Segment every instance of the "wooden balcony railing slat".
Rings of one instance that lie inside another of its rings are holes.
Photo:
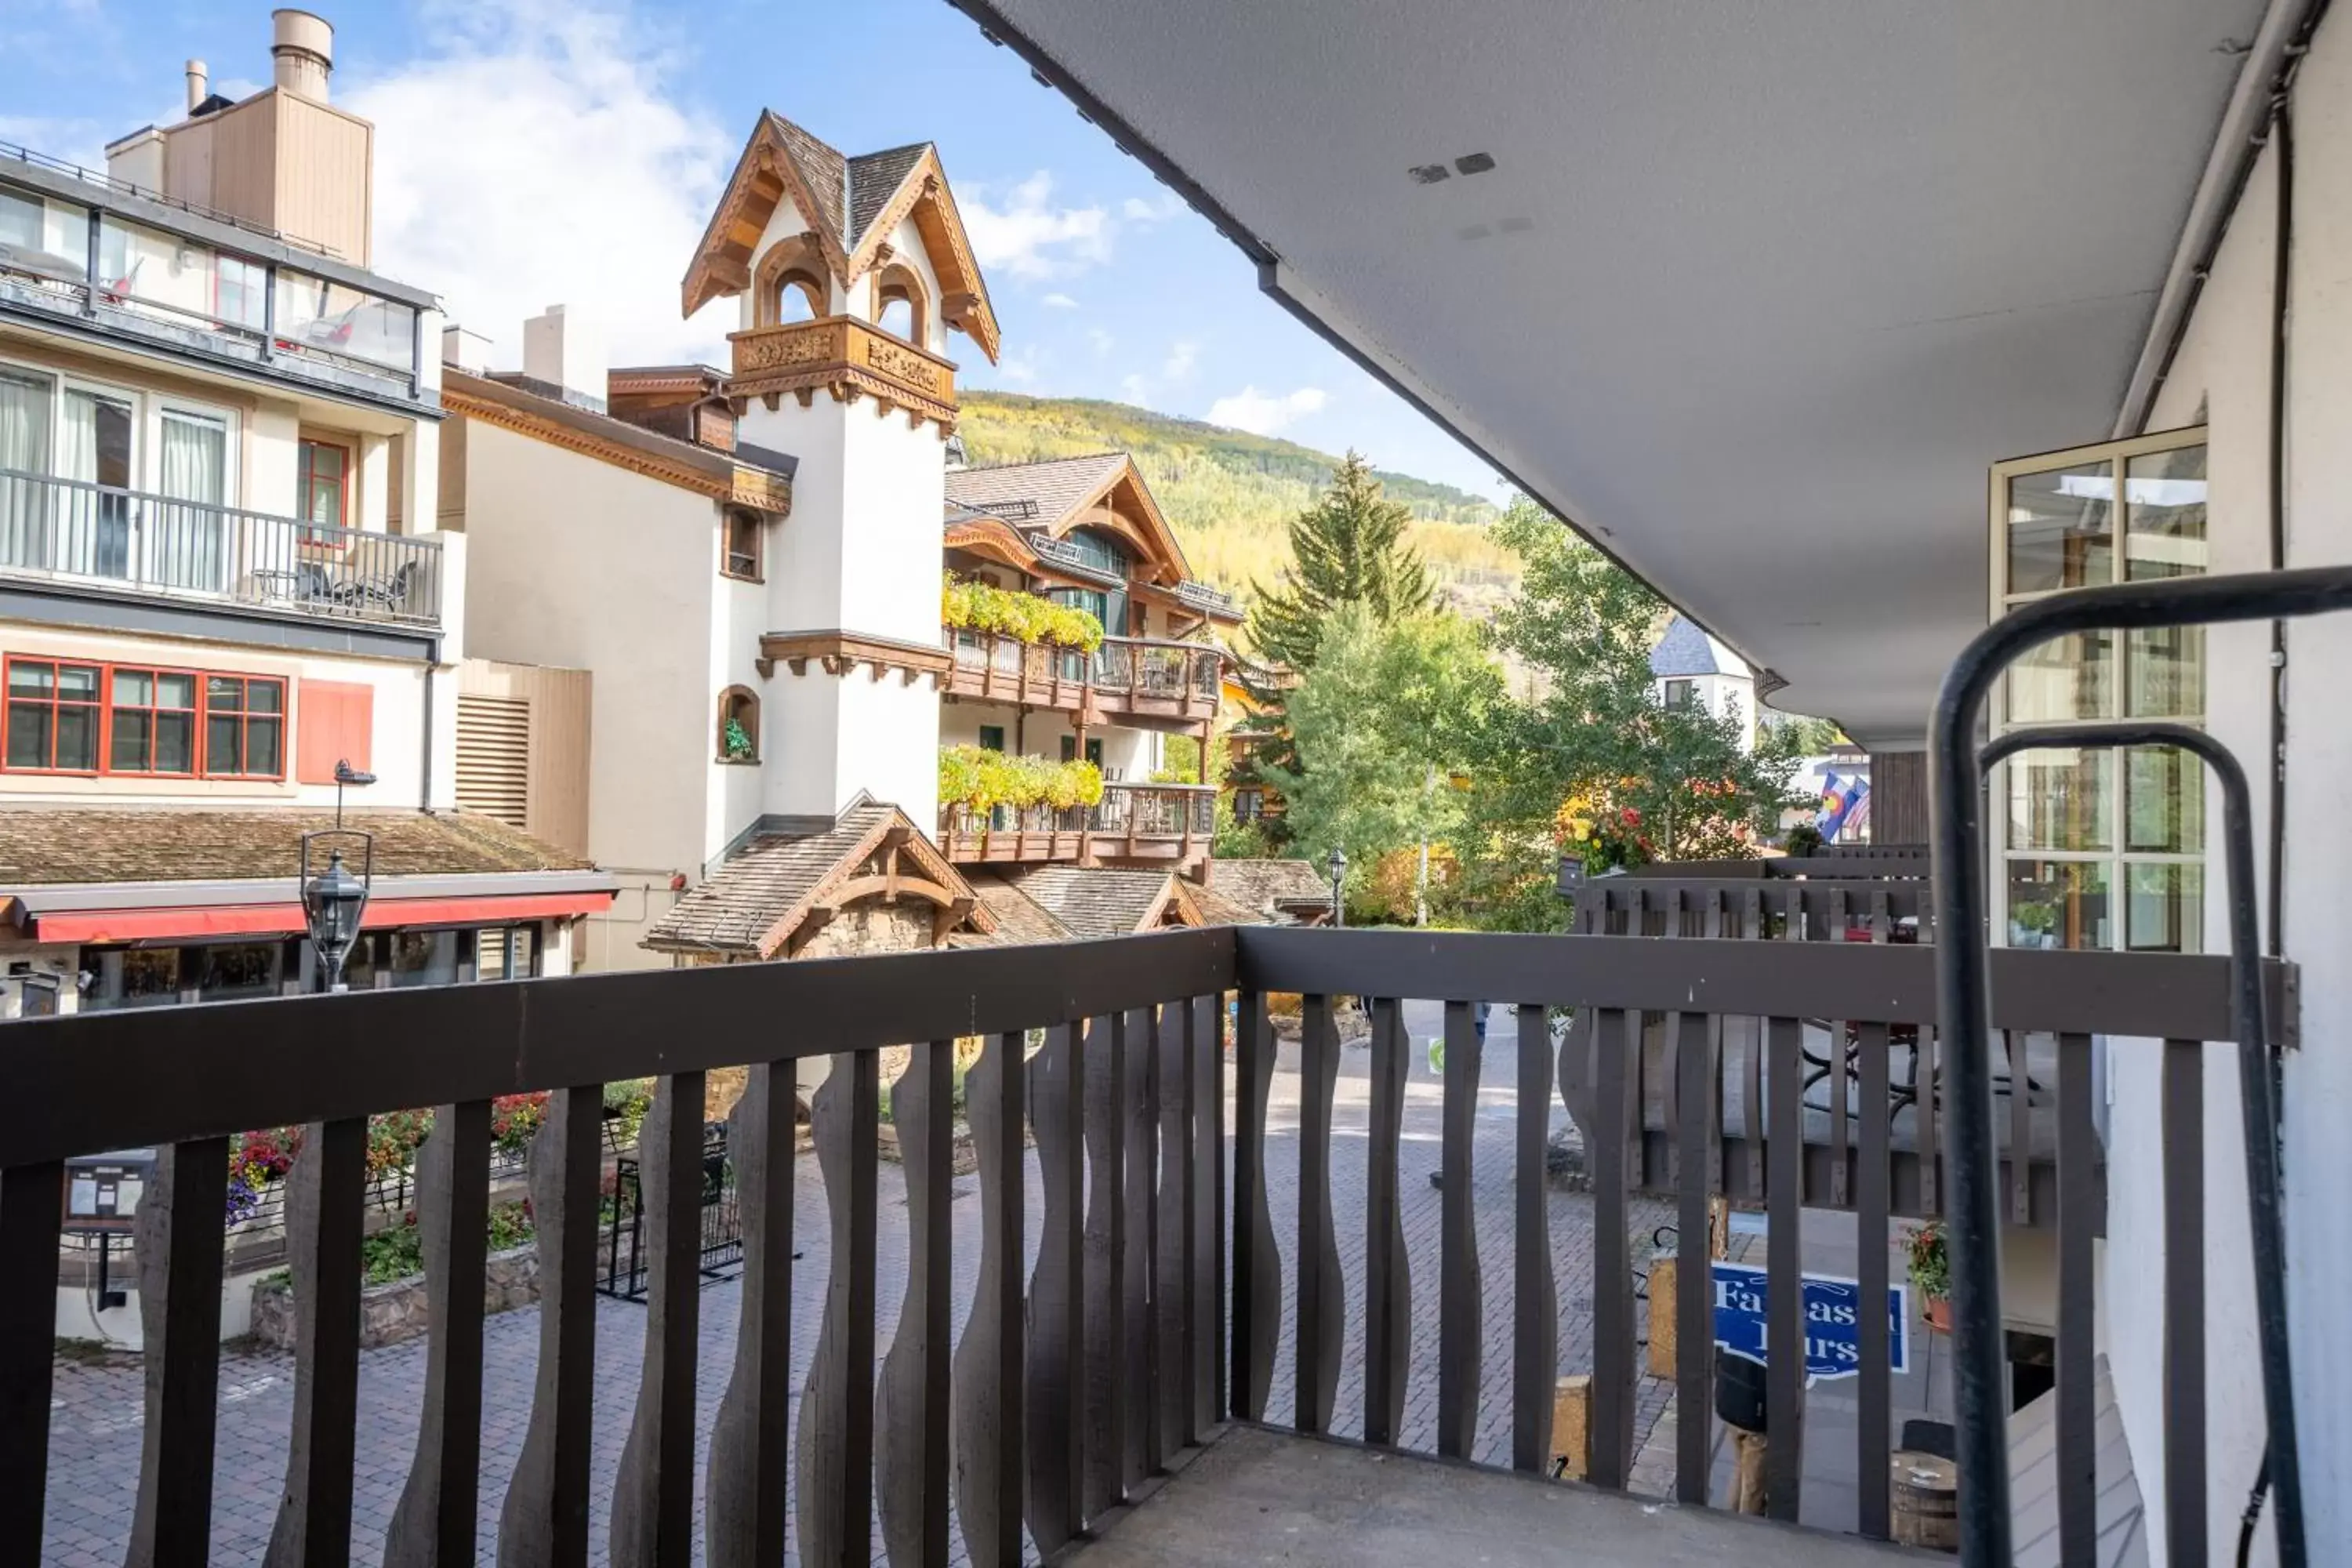
[[[1546,1473],[1553,1457],[1552,1416],[1558,1364],[1558,1303],[1549,1232],[1548,1160],[1553,1064],[1549,1015],[1540,1004],[1526,1004],[1517,1008],[1517,1047],[1512,1410],[1514,1468],[1533,1474]]]
[[[1597,1487],[1623,1489],[1630,1469],[1634,1337],[1627,1207],[1629,1123],[1633,1110],[1630,1067],[1642,1052],[1642,1013],[1606,1008],[1596,1015],[1593,1031],[1593,1110],[1588,1149],[1594,1211],[1591,1382],[1590,1387],[1588,1480]]]
[[[705,1506],[706,1554],[711,1568],[772,1568],[785,1550],[790,1415],[794,1154],[797,1124],[794,1066],[783,1062],[753,1064],[730,1125],[729,1155],[734,1165],[745,1263],[733,1365],[714,1422],[709,1451]],[[921,1265],[910,1264],[910,1285]]]
[[[1440,1457],[1468,1459],[1475,1450],[1483,1345],[1483,1282],[1473,1198],[1473,1142],[1480,1068],[1480,1049],[1470,1003],[1448,1000],[1444,1008],[1444,1052],[1442,1095],[1440,1318],[1437,1438]]]
[[[908,1568],[946,1568],[950,1556],[949,1386],[951,1375],[952,1187],[952,1078],[955,1041],[944,1038],[916,1047],[891,1090],[891,1112],[907,1183],[909,1241],[907,1284],[892,1343],[884,1362],[877,1396],[877,1487],[882,1535],[890,1563]],[[780,1550],[760,1561],[770,1565],[781,1559]]]
[[[1083,1198],[1085,1056],[1076,1025],[1052,1027],[1028,1066],[1030,1111],[1042,1181],[1039,1252],[1030,1279],[1025,1408],[1028,1436],[1027,1523],[1040,1552],[1049,1555],[1076,1536],[1083,1522],[1086,1378]]]
[[[1084,1516],[1092,1521],[1124,1499],[1123,1462],[1129,1390],[1125,1374],[1127,1236],[1127,1209],[1124,1188],[1126,1127],[1123,1107],[1128,1092],[1127,1025],[1123,1014],[1094,1019],[1086,1031],[1084,1047],[1088,1058],[1084,1084],[1084,1131],[1089,1176],[1084,1238],[1083,1302],[1086,1318],[1083,1339],[1086,1369]]]
[[[200,1568],[208,1562],[216,1426],[227,1139],[214,1137],[179,1142],[160,1151],[155,1174],[136,1212],[134,1235],[142,1309],[145,1401],[139,1486],[127,1562],[132,1568]]]
[[[1770,1517],[1794,1522],[1798,1519],[1802,1462],[1802,1434],[1806,1339],[1801,1279],[1802,1148],[1801,1096],[1792,1090],[1802,1082],[1801,1021],[1775,1016],[1765,1022],[1769,1100],[1762,1102],[1768,1167],[1767,1299],[1767,1495]]]
[[[1234,1223],[1232,1269],[1231,1412],[1237,1420],[1262,1421],[1268,1398],[1281,1310],[1281,1263],[1272,1227],[1265,1165],[1267,1112],[1275,1055],[1264,992],[1247,988],[1240,994],[1236,1060]]]
[[[1195,997],[1192,1003],[1192,1153],[1193,1195],[1188,1223],[1192,1251],[1194,1387],[1191,1429],[1196,1439],[1222,1420],[1223,1321],[1226,1307],[1223,1291],[1223,1208],[1225,1149],[1223,1128],[1223,996],[1211,994]]]
[[[952,1367],[955,1492],[966,1551],[976,1568],[1019,1568],[1022,1560],[1024,1440],[1020,1406],[1024,1360],[1023,1289],[1024,1031],[992,1034],[967,1079],[968,1116],[977,1156],[981,1197],[980,1261],[973,1303]]]
[[[1864,1023],[1856,1026],[1859,1063],[1859,1159],[1853,1174],[1859,1300],[1863,1304],[1856,1342],[1861,1361],[1857,1402],[1858,1528],[1864,1536],[1885,1540],[1891,1532],[1890,1445],[1892,1415],[1889,1318],[1882,1307],[1889,1287],[1890,1142],[1890,1038],[1885,1024]]]
[[[1400,1001],[1382,996],[1370,1001],[1371,1037],[1367,1193],[1364,1441],[1391,1446],[1400,1440],[1405,1399],[1411,1340],[1412,1298],[1409,1258],[1402,1225],[1399,1163],[1403,1106],[1411,1063]]]
[[[368,1130],[363,1119],[347,1119],[306,1128],[303,1148],[288,1177],[287,1223],[295,1323],[293,1406],[283,1492],[265,1562],[271,1568],[341,1568],[350,1558],[357,1414],[362,1220]]]
[[[1297,1258],[1299,1274],[1295,1341],[1297,1360],[1295,1424],[1300,1431],[1324,1435],[1331,1430],[1344,1330],[1343,1279],[1332,1207],[1332,1117],[1340,1048],[1330,998],[1321,994],[1302,997]]]
[[[1158,1079],[1153,1061],[1152,1009],[1140,1007],[1125,1014],[1128,1096],[1122,1107],[1126,1115],[1124,1365],[1129,1390],[1124,1435],[1122,1480],[1129,1492],[1162,1466],[1158,1420],[1160,1371],[1155,1316],[1158,1295]]]
[[[2208,1495],[2205,1445],[2207,1409],[2204,1295],[2205,1275],[2203,1079],[2206,1048],[2202,1041],[2167,1038],[2161,1047],[2160,1119],[2162,1127],[2164,1245],[2162,1355],[2164,1371],[2163,1447],[2166,1538],[2169,1560],[2182,1568],[2198,1568],[2205,1562],[2208,1539]]]
[[[1676,1013],[1670,1023],[1675,1043],[1676,1104],[1681,1108],[1675,1279],[1676,1498],[1686,1505],[1706,1506],[1708,1499],[1713,1436],[1713,1298],[1710,1196],[1711,1150],[1720,1130],[1713,1116],[1713,1089],[1718,1076],[1714,1058],[1715,1021],[1703,1012]]]
[[[59,1235],[65,1192],[62,1162],[49,1161],[0,1171],[0,1279],[7,1282],[0,1291],[0,1563],[10,1568],[34,1568],[42,1552],[59,1264]]]
[[[435,1110],[433,1132],[418,1152],[415,1203],[426,1289],[427,1331],[424,1396],[415,1458],[387,1531],[383,1560],[389,1568],[457,1568],[476,1561],[483,1394],[485,1293],[478,1286],[487,1260],[491,1107],[487,1100],[442,1105]]]
[[[1156,1011],[1153,1055],[1158,1081],[1160,1160],[1155,1304],[1159,1343],[1159,1443],[1163,1460],[1192,1440],[1188,1410],[1192,1390],[1190,1328],[1193,1284],[1188,1263],[1192,1237],[1189,1221],[1192,1196],[1190,1103],[1186,1046],[1190,1003],[1182,1000],[1162,1004]]]
[[[2100,1213],[2094,1176],[2098,1152],[2095,1122],[2092,1042],[2088,1036],[2069,1033],[2058,1038],[2057,1092],[2057,1172],[2056,1483],[2061,1560],[2068,1564],[2096,1560],[2097,1507],[2094,1247]]]
[[[810,1106],[815,1151],[830,1217],[827,1285],[795,1436],[800,1555],[803,1563],[862,1568],[871,1561],[874,1314],[877,1213],[878,1052],[836,1054]]]
[[[583,1568],[588,1557],[595,1365],[595,1281],[600,1203],[602,1096],[598,1085],[551,1091],[544,1122],[534,1135],[530,1153],[530,1191],[540,1265],[540,1348],[533,1397],[523,1443],[502,1509],[499,1530],[501,1550],[551,1568]]]
[[[691,1552],[696,1411],[695,1375],[698,1321],[704,1174],[705,1075],[692,1072],[657,1078],[653,1103],[639,1130],[637,1156],[648,1283],[645,1338],[635,1405],[614,1486],[609,1551],[615,1568],[654,1568],[686,1562]]]

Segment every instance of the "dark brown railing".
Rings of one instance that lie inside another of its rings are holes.
[[[1769,1217],[1770,1509],[1797,1518],[1803,1388],[1797,1019],[1857,1019],[1868,1040],[1935,1021],[1934,949],[1912,945],[1215,928],[1099,942],[583,976],[28,1020],[6,1026],[12,1089],[0,1112],[0,1563],[41,1555],[64,1158],[99,1150],[161,1146],[134,1238],[147,1341],[146,1428],[132,1532],[159,1565],[205,1562],[211,1532],[227,1140],[243,1128],[308,1123],[289,1226],[300,1344],[278,1533],[291,1562],[349,1559],[358,1399],[358,1280],[368,1114],[438,1105],[418,1177],[431,1304],[424,1415],[387,1561],[473,1562],[482,1415],[484,1235],[492,1098],[551,1090],[530,1170],[543,1291],[529,1436],[499,1510],[502,1559],[584,1563],[593,1494],[600,1085],[656,1074],[656,1104],[638,1140],[650,1250],[648,1317],[631,1436],[611,1485],[615,1561],[688,1561],[698,1454],[709,1469],[704,1546],[711,1563],[780,1562],[788,1520],[802,1563],[867,1563],[875,1515],[891,1563],[944,1565],[955,1536],[983,1568],[1058,1550],[1228,1414],[1267,1419],[1285,1317],[1294,1319],[1291,1424],[1329,1432],[1349,1313],[1332,1140],[1339,994],[1370,998],[1371,1080],[1362,1307],[1366,1441],[1399,1441],[1414,1330],[1398,1166],[1408,1047],[1399,997],[1444,1002],[1435,1450],[1475,1457],[1484,1336],[1509,1331],[1511,1465],[1548,1468],[1563,1300],[1552,1265],[1545,1155],[1556,1084],[1549,1007],[1577,1009],[1563,1079],[1584,1081],[1594,1221],[1591,1301],[1590,1480],[1620,1490],[1630,1479],[1636,1346],[1628,1198],[1645,1144],[1631,1135],[1637,1095],[1663,1094],[1681,1236],[1706,1236],[1710,1199],[1735,1178],[1707,1084],[1720,1020],[1757,1018],[1770,1058],[1761,1159]],[[2084,1394],[2091,1361],[2090,1247],[2091,1034],[2163,1037],[2169,1157],[2201,1170],[2200,1040],[2229,1035],[2228,963],[2222,958],[2020,952],[1991,955],[1991,1026],[2059,1035],[2060,1397]],[[748,1258],[733,1373],[708,1433],[695,1416],[705,1073],[752,1060],[730,1139]],[[1482,1058],[1474,1003],[1517,1001],[1516,1058],[1513,1257],[1481,1261],[1471,1198]],[[828,1285],[805,1389],[791,1386],[794,1071],[820,1056],[832,1068],[814,1102],[815,1163],[829,1204]],[[1302,994],[1297,1278],[1286,1283],[1267,1189],[1273,994]],[[889,1102],[907,1173],[910,1270],[889,1354],[876,1358],[879,1051],[918,1041]],[[1675,1496],[1706,1505],[1714,1434],[1709,1291],[1676,1295]],[[950,1077],[958,1037],[985,1040],[966,1089],[978,1165],[978,1275],[961,1340],[951,1339]],[[1891,1411],[1886,1321],[1863,1313],[1854,1479],[1864,1534],[1887,1534]],[[1888,1118],[1864,1113],[1850,1128],[1863,1299],[1885,1300],[1888,1265]],[[1236,991],[1229,1309],[1222,994]],[[2165,1191],[2171,1246],[2200,1245],[2201,1191],[2191,1175]],[[1514,1281],[1508,1325],[1486,1323],[1480,1281],[1501,1270]],[[1646,1075],[1643,1014],[1668,1015],[1662,1075]],[[1865,1106],[1885,1104],[1885,1049],[1862,1051]],[[1024,1197],[1024,1131],[1034,1132],[1043,1202]],[[2059,1486],[2087,1498],[2092,1469],[2068,1466]],[[2173,1373],[2202,1382],[2193,1351]]]
[[[971,628],[947,627],[942,635],[953,660],[949,689],[958,695],[1074,710],[1090,710],[1103,717],[1209,718],[1214,715],[1222,696],[1223,651],[1206,644],[1109,637],[1091,654]]]
[[[160,597],[249,605],[315,617],[437,626],[440,618],[443,549],[438,542],[346,528],[10,469],[0,469],[0,576],[35,577],[91,586],[125,588]]]
[[[1022,862],[1079,859],[1098,854],[1114,857],[1147,854],[1158,859],[1206,852],[1214,839],[1217,791],[1214,786],[1155,784],[1107,783],[1097,805],[1058,807],[1045,804],[980,810],[959,803],[943,805],[940,815],[940,842],[951,860]]]

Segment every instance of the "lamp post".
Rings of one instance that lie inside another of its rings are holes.
[[[303,880],[300,892],[308,933],[317,954],[320,990],[345,991],[341,976],[344,964],[360,934],[362,918],[372,883],[372,837],[364,834],[344,834],[362,840],[365,850],[362,877],[354,877],[345,866],[341,847],[331,847],[327,864],[314,875],[311,871],[313,840],[325,836],[307,833],[302,839]]]
[[[1336,845],[1330,852],[1328,862],[1331,884],[1331,902],[1332,922],[1335,927],[1344,927],[1343,882],[1348,862],[1343,850]]]

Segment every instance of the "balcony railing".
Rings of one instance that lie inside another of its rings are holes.
[[[92,588],[125,590],[159,598],[251,605],[320,618],[435,626],[440,620],[443,552],[438,542],[342,528],[75,480],[0,468],[0,576],[37,578]]]
[[[951,428],[958,404],[952,363],[854,317],[836,316],[754,328],[729,334],[731,349],[730,396],[776,398],[784,394],[811,394],[821,388],[842,397],[872,395],[888,406],[903,407],[919,419],[933,419]]]
[[[951,694],[1088,713],[1095,719],[1206,720],[1214,717],[1221,700],[1223,652],[1209,644],[1108,637],[1092,655],[966,627],[947,627],[942,634],[955,661],[948,687]]]
[[[1176,592],[1179,598],[1193,607],[1213,614],[1236,616],[1241,613],[1238,600],[1231,594],[1198,581],[1185,581],[1178,585]]]
[[[1807,1349],[1795,1019],[1854,1019],[1869,1041],[1937,1021],[1932,952],[1920,946],[1219,928],[1088,942],[594,975],[38,1019],[5,1026],[13,1092],[0,1100],[0,1556],[41,1558],[57,1364],[52,1345],[66,1158],[116,1148],[160,1149],[133,1236],[147,1372],[130,1537],[174,1539],[173,1561],[260,1561],[257,1526],[214,1505],[228,1138],[241,1129],[306,1124],[288,1245],[299,1323],[278,1537],[288,1561],[342,1561],[352,1543],[355,1474],[405,1489],[379,1553],[387,1561],[472,1561],[478,1521],[495,1506],[500,1559],[583,1563],[594,1498],[650,1544],[631,1560],[688,1561],[704,1467],[703,1545],[711,1563],[775,1562],[866,1563],[879,1542],[893,1564],[1017,1564],[1027,1536],[1049,1557],[1084,1529],[1149,1534],[1156,1515],[1118,1508],[1227,1415],[1390,1447],[1407,1485],[1414,1450],[1545,1476],[1566,1437],[1552,1426],[1557,1374],[1591,1368],[1584,1476],[1606,1491],[1629,1486],[1641,1366],[1633,1289],[1635,1096],[1662,1095],[1679,1236],[1705,1237],[1725,1154],[1707,1076],[1722,1021],[1760,1020],[1768,1250],[1767,1493],[1775,1518],[1801,1519]],[[2088,1034],[2161,1058],[2167,1257],[2201,1255],[2208,1168],[2203,1040],[2229,1037],[2228,963],[2220,957],[2011,952],[1992,955],[1990,1025],[2060,1037],[2056,1506],[2072,1531],[2095,1517],[2093,1215],[2083,1178],[2096,1147]],[[416,1196],[431,1306],[420,1400],[361,1415],[360,1277],[369,1113],[438,1105]],[[530,1159],[542,1299],[520,1460],[485,1446],[484,1216],[494,1097],[551,1092]],[[650,1074],[659,1089],[638,1143],[651,1258],[633,1428],[614,1470],[602,1422],[614,1365],[595,1300],[602,1083]],[[706,1075],[754,1056],[729,1141],[747,1259],[727,1388],[709,1420],[697,1402]],[[1669,1375],[1672,1492],[1688,1510],[1714,1502],[1714,1293],[1691,1282],[1674,1295]],[[1892,1372],[1887,1314],[1860,1313],[1851,1481],[1864,1536],[1889,1534]],[[1585,1130],[1592,1199],[1554,1211],[1546,1171],[1559,1007],[1575,1008],[1597,1115]],[[1889,1289],[1888,1118],[1872,1110],[1850,1125],[1860,1297],[1876,1303]],[[2203,1443],[2203,1282],[2121,1308],[2166,1319],[2170,1447]],[[1441,1135],[1427,1154],[1401,1136],[1415,1047],[1403,1026],[1402,997],[1444,1002]],[[1369,1132],[1335,1140],[1339,995],[1369,999]],[[1276,1068],[1268,995],[1304,995],[1294,1113],[1270,1114]],[[965,1087],[980,1197],[953,1203],[955,1040],[985,1041]],[[792,1156],[797,1065],[826,1058],[812,1161]],[[878,1164],[882,1048],[915,1042],[887,1100],[905,1182]],[[1559,1276],[1552,1229],[1590,1213],[1590,1273]],[[1662,1079],[1645,1077],[1642,1018],[1673,1017]],[[1513,1215],[1503,1257],[1473,1197],[1501,1190]],[[1405,1226],[1422,1166],[1440,1175],[1433,1225]],[[1501,1418],[1481,1371],[1489,1337],[1508,1338]],[[1516,1001],[1517,1023],[1481,1042],[1474,1003]],[[1755,1561],[1802,1561],[1793,1538],[1763,1531]],[[1962,1406],[1961,1452],[1993,1422],[1998,1409]],[[1360,1354],[1362,1401],[1340,1400],[1343,1363]],[[1864,1053],[1863,1075],[1883,1106],[1885,1052]],[[1223,1045],[1226,992],[1239,992],[1230,1079]],[[1477,1132],[1497,1112],[1512,1125],[1505,1153]],[[883,1300],[882,1256],[916,1260]],[[793,1289],[801,1248],[824,1288]],[[795,1206],[800,1182],[821,1184],[824,1207]]]
[[[0,200],[23,214],[35,232],[32,241],[0,241],[0,302],[82,321],[154,343],[187,348],[380,395],[410,400],[417,396],[420,347],[415,307],[327,277],[220,249],[190,236],[154,227],[27,187],[0,187]],[[0,158],[22,153],[0,143]]]
[[[1205,856],[1215,835],[1215,786],[1150,784],[1106,783],[1101,802],[1092,806],[1000,806],[985,812],[957,804],[941,807],[940,825],[941,848],[959,863],[999,862],[1091,861],[1099,858],[1190,860]]]

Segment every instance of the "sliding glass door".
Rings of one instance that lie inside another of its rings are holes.
[[[70,386],[64,394],[58,436],[57,471],[61,479],[125,490],[132,485],[133,408],[127,398]],[[132,503],[125,494],[60,486],[58,490],[47,565],[57,571],[121,579],[131,575]]]
[[[221,418],[166,408],[160,417],[161,455],[158,491],[167,500],[154,504],[145,542],[144,580],[166,586],[211,593],[225,592],[228,585],[227,520],[221,510],[226,496],[227,430]]]

